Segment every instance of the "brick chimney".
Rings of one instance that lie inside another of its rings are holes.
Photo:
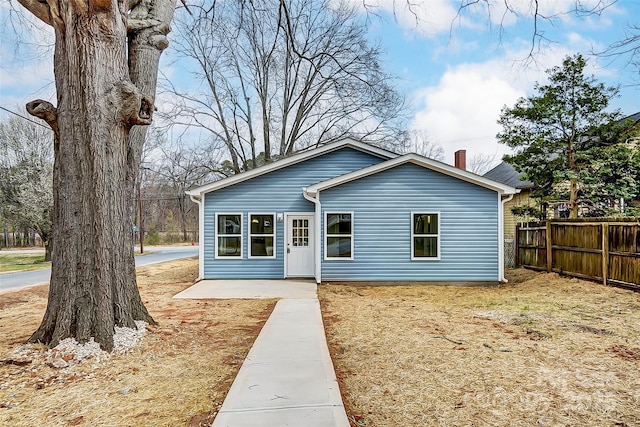
[[[455,164],[455,167],[464,170],[466,170],[466,150],[459,150],[454,153]]]

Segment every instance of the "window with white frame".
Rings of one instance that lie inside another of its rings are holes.
[[[417,260],[436,260],[440,258],[440,214],[432,212],[412,212],[412,230],[411,241],[412,259]]]
[[[216,244],[217,242],[216,255],[217,258],[242,258],[242,213],[218,213],[216,216]]]
[[[325,259],[353,259],[353,212],[327,212],[325,215]]]
[[[255,214],[249,214],[249,257],[256,258],[275,258],[275,252],[274,248],[275,238],[275,214],[272,213],[262,214],[253,213]]]

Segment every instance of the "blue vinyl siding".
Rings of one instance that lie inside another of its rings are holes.
[[[325,260],[322,253],[322,281],[350,280],[357,281],[499,281],[498,263],[498,196],[496,192],[413,164],[406,164],[320,192],[324,221],[324,212],[341,211],[354,211],[354,259],[350,261]],[[440,212],[440,260],[411,260],[411,211],[416,212]]]
[[[284,221],[276,221],[276,257],[272,259],[248,259],[248,213],[259,213],[315,212],[315,205],[304,198],[302,188],[318,182],[375,164],[385,160],[351,148],[343,148],[288,167],[224,188],[206,194],[204,198],[204,278],[254,278],[275,279],[284,277]],[[215,241],[215,212],[243,212],[243,259],[214,259]]]

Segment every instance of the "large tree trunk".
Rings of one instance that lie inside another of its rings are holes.
[[[93,337],[106,350],[113,349],[114,326],[135,327],[134,320],[153,321],[143,304],[136,286],[130,212],[133,188],[130,184],[129,139],[130,129],[137,124],[150,124],[153,105],[130,81],[127,57],[127,2],[112,0],[37,1],[19,0],[35,15],[54,26],[56,38],[54,64],[58,108],[42,101],[35,101],[27,105],[31,113],[46,120],[55,131],[53,239],[52,269],[48,305],[41,325],[29,340],[54,346],[61,340],[71,336],[84,343]]]
[[[176,0],[167,0],[151,1],[147,0],[139,3],[133,8],[129,16],[128,59],[129,75],[133,84],[143,93],[155,97],[159,62],[162,51],[168,46],[167,34],[170,30],[169,25],[172,19],[175,8]],[[135,218],[137,210],[135,192],[141,197],[138,179],[144,143],[146,139],[148,127],[144,126],[136,126],[131,129],[127,154],[127,164],[126,187],[130,189],[128,203],[128,218]],[[144,229],[142,222],[142,216],[140,216],[140,250],[143,251]],[[131,263],[129,278],[135,287],[135,265]],[[132,239],[131,246],[135,246],[135,235],[131,232]]]

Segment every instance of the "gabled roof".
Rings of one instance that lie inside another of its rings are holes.
[[[311,185],[304,189],[305,193],[312,197],[316,196],[318,192],[352,181],[382,172],[404,164],[411,163],[476,185],[496,191],[500,194],[514,194],[520,191],[513,187],[452,166],[417,154],[412,153],[401,156],[355,171]]]
[[[186,194],[195,197],[201,197],[203,194],[224,188],[283,168],[347,147],[370,154],[385,159],[390,159],[398,156],[398,154],[355,140],[349,138],[338,141],[315,148],[299,152],[292,156],[264,165],[260,167],[194,188],[186,191]]]
[[[531,188],[535,186],[532,182],[521,179],[523,175],[522,173],[516,171],[512,165],[506,162],[502,162],[482,176],[520,189]]]

